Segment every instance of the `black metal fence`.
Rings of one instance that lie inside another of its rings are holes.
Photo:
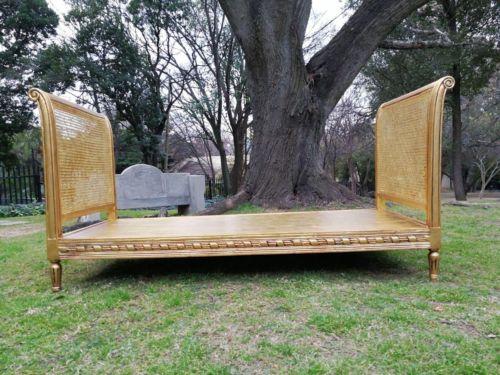
[[[43,178],[42,169],[36,161],[34,161],[26,165],[22,165],[8,169],[0,166],[0,206],[15,204],[26,204],[43,201]],[[206,175],[205,192],[205,199],[213,199],[216,197],[224,196],[224,186],[222,177],[210,178]]]
[[[7,169],[1,166],[0,167],[0,206],[14,204],[27,204],[35,202],[41,202],[43,198],[42,191],[42,181],[43,181],[41,168],[35,160],[27,165],[23,165]]]
[[[208,199],[214,199],[214,197],[220,196],[224,196],[224,186],[222,177],[220,177],[210,178],[209,176],[205,176],[205,198]]]

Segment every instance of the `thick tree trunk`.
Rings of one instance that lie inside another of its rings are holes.
[[[243,176],[245,164],[245,145],[246,127],[243,129],[237,128],[233,133],[234,160],[234,163],[230,173],[231,185],[231,194],[236,194],[240,189],[243,183]]]
[[[163,141],[163,152],[164,156],[163,165],[163,172],[166,173],[168,172],[169,152],[169,146],[168,148],[170,125],[170,118],[168,117],[165,123],[165,127]]]
[[[465,201],[466,199],[462,166],[462,133],[461,110],[461,77],[460,64],[461,50],[457,47],[454,51],[454,57],[453,70],[452,74],[455,79],[455,85],[452,94],[452,169],[454,193],[456,201]],[[456,0],[443,1],[444,8],[447,19],[451,37],[455,41],[457,32],[457,4]]]
[[[223,142],[221,139],[217,145],[217,148],[219,152],[221,165],[221,169],[223,181],[223,191],[225,196],[229,195],[231,191],[231,187],[230,174],[227,159],[227,157]]]
[[[455,79],[455,85],[452,94],[452,156],[453,178],[453,183],[455,198],[458,201],[466,201],[466,196],[463,179],[462,156],[462,133],[461,110],[461,95],[460,89],[461,77],[459,64],[453,64],[453,76]]]
[[[357,199],[354,194],[328,177],[321,167],[320,142],[324,129],[326,118],[378,45],[397,24],[426,0],[366,0],[333,39],[305,65],[302,48],[312,0],[219,0],[236,36],[242,47],[247,65],[249,93],[252,101],[254,137],[245,190],[249,193],[253,202],[261,205],[287,207],[296,203],[308,204],[336,200]]]
[[[204,210],[197,213],[197,215],[216,215],[221,214],[231,209],[235,208],[242,203],[247,202],[250,198],[249,194],[243,190],[232,196],[224,200],[218,202],[209,208]]]
[[[291,94],[280,85],[275,85],[266,94],[259,88],[253,97],[258,98],[254,111],[254,123],[261,125],[254,127],[253,149],[251,154],[246,189],[252,196],[252,202],[266,206],[289,207],[294,204],[315,204],[327,201],[338,200],[342,201],[355,199],[354,195],[349,192],[347,188],[335,183],[321,168],[320,145],[325,123],[325,117],[313,103],[315,99],[311,98],[310,107],[296,113],[296,107],[303,105],[303,97],[290,101]],[[301,84],[307,88],[304,79]],[[300,78],[296,83],[300,85]]]
[[[348,159],[348,166],[349,174],[350,178],[351,192],[355,194],[358,194],[358,188],[357,190],[358,184],[358,180],[356,164],[351,155]]]

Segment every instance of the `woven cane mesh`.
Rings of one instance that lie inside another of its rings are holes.
[[[106,120],[102,117],[58,102],[53,101],[57,144],[57,152],[58,174],[60,190],[61,214],[66,217],[74,213],[83,211],[114,203],[114,188],[113,181],[114,175],[112,159],[111,136]]]
[[[382,107],[379,111],[377,121],[377,190],[379,194],[392,197],[395,202],[406,204],[425,209],[427,202],[427,179],[428,137],[428,113],[432,89],[428,89],[418,94]]]

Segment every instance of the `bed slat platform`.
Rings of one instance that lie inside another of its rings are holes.
[[[430,247],[430,231],[425,225],[391,213],[381,212],[374,209],[349,210],[232,215],[134,219],[121,219],[103,222],[86,228],[65,234],[60,242],[59,248],[61,259],[75,258],[86,259],[97,257],[129,258],[144,257],[144,251],[148,251],[148,257],[168,257],[279,254],[306,252],[337,252],[375,250],[382,244],[398,245],[393,249],[402,249],[415,248],[426,249]]]
[[[452,77],[444,77],[435,82],[382,105],[377,114],[375,155],[376,163],[376,209],[366,209],[210,216],[131,219],[118,219],[116,214],[115,171],[111,125],[104,115],[93,112],[38,89],[31,89],[29,95],[39,106],[42,127],[46,208],[47,248],[53,292],[61,289],[61,259],[111,259],[196,257],[240,255],[284,254],[429,249],[429,275],[432,281],[437,279],[441,233],[440,207],[441,169],[441,132],[445,92],[455,84]],[[109,220],[88,227],[63,234],[63,223],[68,220],[95,212],[106,212]],[[426,220],[419,220],[387,210],[389,202],[419,210],[424,214]]]

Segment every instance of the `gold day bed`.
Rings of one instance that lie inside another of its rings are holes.
[[[115,187],[115,171],[112,134],[109,121],[104,115],[93,112],[35,88],[30,90],[29,97],[38,103],[42,127],[45,181],[47,251],[53,292],[61,289],[61,260],[199,257],[245,255],[375,251],[411,249],[429,249],[429,275],[432,281],[437,279],[441,235],[440,204],[441,169],[441,133],[445,92],[454,86],[453,77],[445,77],[422,88],[383,104],[378,111],[376,123],[376,209],[366,209],[207,216],[129,219],[117,219]],[[108,220],[63,234],[63,222],[95,212],[107,212]],[[387,210],[387,201],[421,210],[426,214],[422,221]]]

